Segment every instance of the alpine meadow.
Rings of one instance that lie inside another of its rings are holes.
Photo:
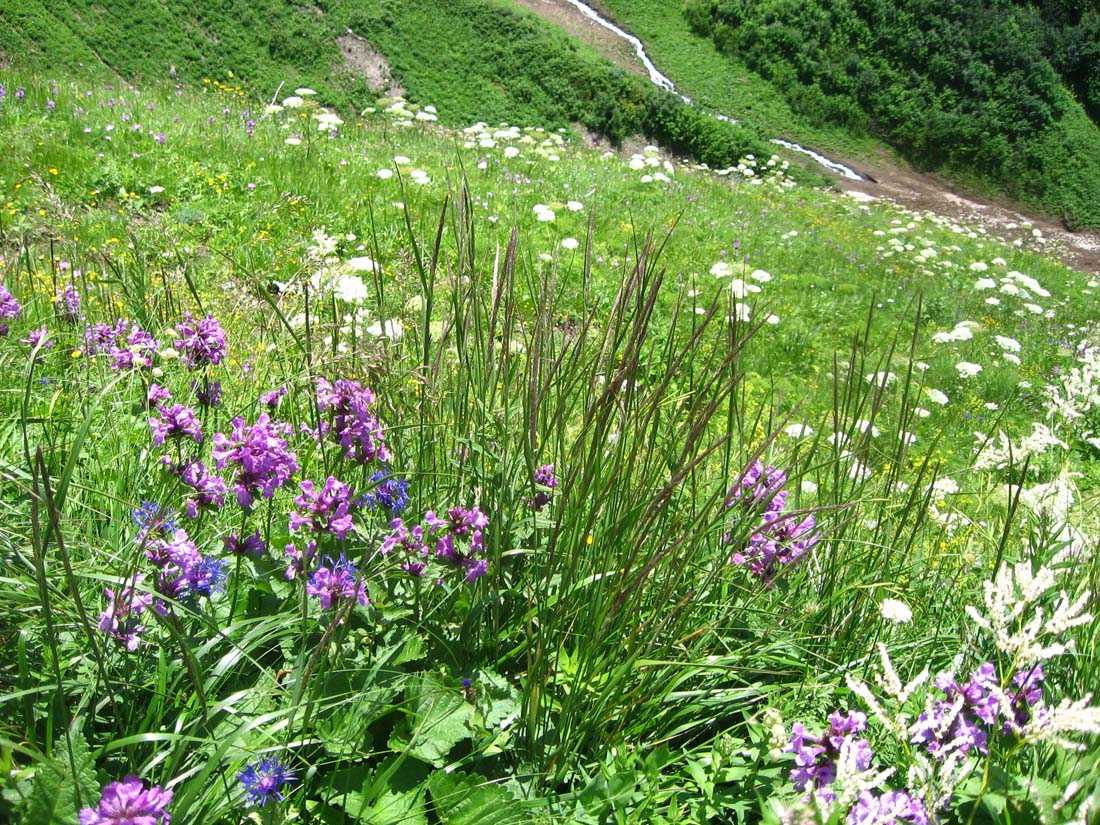
[[[445,825],[751,823],[774,825],[969,825],[1100,822],[1100,338],[1100,17],[1091,3],[1048,0],[761,0],[314,0],[111,0],[0,0],[0,821],[33,825]],[[925,185],[923,200],[890,195],[899,177]]]

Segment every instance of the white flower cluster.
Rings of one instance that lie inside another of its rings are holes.
[[[1046,565],[1033,573],[1029,561],[1002,567],[995,581],[984,583],[984,613],[971,605],[965,609],[974,623],[989,634],[1000,651],[1010,658],[1018,669],[1025,669],[1066,652],[1073,645],[1059,640],[1069,629],[1092,622],[1093,616],[1085,611],[1090,595],[1087,590],[1072,601],[1065,591],[1060,591],[1053,609],[1048,616],[1039,602],[1058,585],[1054,571]]]
[[[975,432],[975,458],[972,466],[974,470],[1004,469],[1014,464],[1021,464],[1025,459],[1043,454],[1054,447],[1068,450],[1068,445],[1056,436],[1048,426],[1040,422],[1032,422],[1032,434],[1023,438],[1014,446],[1004,431],[999,431],[994,438],[983,432]]]
[[[1060,384],[1052,384],[1045,387],[1047,412],[1056,420],[1066,422],[1080,439],[1100,451],[1100,435],[1086,422],[1091,413],[1100,409],[1100,347],[1088,347],[1083,350],[1079,357],[1080,365],[1072,368],[1062,375]]]

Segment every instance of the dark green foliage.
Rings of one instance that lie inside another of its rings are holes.
[[[1095,113],[1100,82],[1097,56],[1100,14],[1068,2],[1034,5],[999,2],[957,3],[950,0],[841,0],[807,3],[796,0],[687,0],[683,10],[694,30],[710,35],[718,47],[772,81],[795,111],[816,126],[836,125],[886,139],[922,168],[944,170],[992,184],[1015,196],[1069,217],[1081,225],[1100,225],[1100,131],[1081,116],[1065,82],[1088,112]],[[1051,177],[1057,169],[1074,180]]]

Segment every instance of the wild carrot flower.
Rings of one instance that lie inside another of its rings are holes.
[[[273,799],[278,802],[282,802],[284,798],[281,788],[297,780],[294,773],[276,758],[270,756],[257,763],[250,764],[239,774],[238,779],[245,788],[254,804],[263,806]]]
[[[79,813],[79,825],[169,825],[171,817],[166,808],[172,801],[173,793],[156,786],[146,790],[143,781],[137,776],[129,775],[119,782],[110,783],[102,789],[100,801],[97,808],[83,808]]]

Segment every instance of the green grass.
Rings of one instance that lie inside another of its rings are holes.
[[[8,612],[0,637],[0,756],[5,762],[0,819],[73,822],[107,784],[130,774],[171,791],[174,821],[583,822],[755,821],[796,800],[791,753],[773,754],[776,724],[823,731],[830,711],[871,710],[845,677],[870,681],[885,643],[903,680],[957,666],[960,680],[989,660],[1006,688],[1022,660],[978,630],[963,607],[983,605],[983,584],[1017,561],[1057,566],[1058,586],[1075,598],[1095,582],[1095,473],[1088,397],[1072,398],[1083,419],[1046,411],[1046,388],[1059,388],[1093,333],[1088,301],[1099,285],[1044,255],[1042,240],[1009,248],[966,225],[828,194],[789,180],[780,162],[759,156],[722,175],[654,152],[631,159],[589,151],[552,129],[448,130],[400,105],[321,131],[314,102],[272,113],[228,84],[136,87],[47,79],[22,69],[6,75],[0,138],[12,151],[0,168],[0,277],[23,309],[0,341],[0,594]],[[374,493],[380,462],[352,463],[333,439],[311,435],[330,414],[317,382],[346,377],[371,388],[395,477],[409,481],[405,524],[432,528],[426,512],[477,507],[487,518],[478,552],[468,531],[452,536],[459,551],[488,564],[478,580],[429,553],[381,552],[392,514],[357,506],[348,536],[317,529],[318,557],[354,559],[371,604],[340,597],[327,609],[287,572],[286,544],[305,545],[303,481],[342,480],[358,494]],[[171,507],[201,555],[226,561],[225,593],[164,600],[164,613],[145,612],[139,648],[131,652],[98,627],[109,587],[157,591],[156,572],[131,513],[146,500]],[[1087,803],[1096,760],[990,730],[990,757],[968,756],[973,781],[958,784],[947,818],[964,821],[977,803],[997,822],[1036,814],[1026,782],[1040,776],[1038,803],[1048,809],[1074,780]],[[275,411],[298,467],[277,490],[242,509],[233,493],[192,521],[181,514],[191,489],[164,466],[195,455],[212,467],[225,440],[266,413],[260,394],[286,387]],[[788,472],[786,511],[815,517],[820,538],[807,556],[763,582],[733,557],[749,553],[766,501],[750,506],[733,494],[756,459]],[[1066,630],[1077,652],[1045,661],[1047,704],[1082,696],[1096,680],[1096,636],[1085,622]],[[154,445],[150,421],[169,415],[147,401],[153,382],[190,407],[203,380],[221,382],[222,404],[198,410],[203,443],[182,435]],[[92,352],[83,325],[134,320],[157,339],[148,368],[116,371],[107,352]],[[225,359],[194,370],[178,357],[185,313],[214,315],[227,334]],[[251,807],[238,774],[269,755],[297,773],[282,805]],[[918,749],[872,717],[866,734],[878,761],[905,774]],[[1015,452],[1005,467],[974,461],[975,430],[1010,438]],[[1075,486],[1068,512],[1040,507],[1041,486],[1064,478]],[[1065,445],[1019,452],[1035,422],[1048,422]],[[224,540],[258,531],[266,553],[236,558]],[[896,625],[879,613],[887,596],[909,604],[913,621]],[[56,293],[71,285],[81,297],[82,320],[68,319]],[[1072,564],[1054,564],[1070,531],[1082,552]],[[901,710],[916,718],[931,687],[923,687]],[[538,485],[535,472],[552,463],[558,486]],[[1018,342],[1020,364],[1005,356],[998,335]],[[410,561],[430,564],[425,579],[401,570]],[[983,367],[968,379],[955,366],[965,360]],[[1058,595],[1038,596],[1048,615]]]

